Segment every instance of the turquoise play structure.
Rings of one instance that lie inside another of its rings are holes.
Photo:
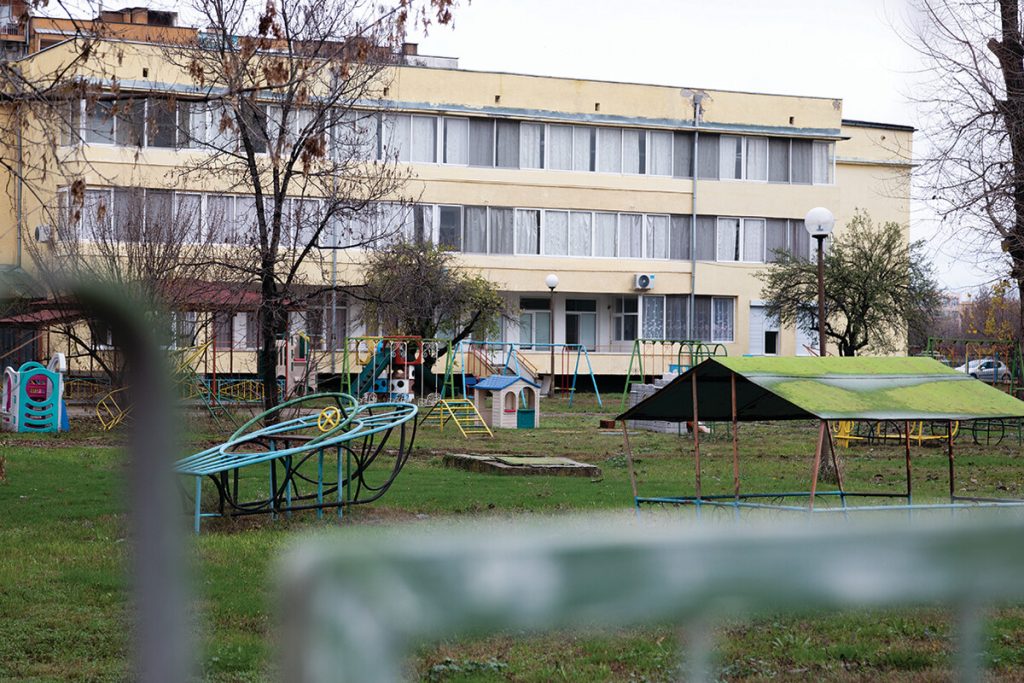
[[[315,510],[320,519],[324,509],[336,508],[339,518],[345,506],[373,502],[387,491],[408,459],[415,437],[417,405],[399,402],[360,404],[349,394],[327,393],[298,397],[252,418],[223,443],[180,460],[175,467],[177,474],[194,477],[193,526],[198,535],[202,518],[259,514],[287,514],[302,510]],[[208,477],[218,492],[217,511],[203,511],[202,484]],[[387,447],[387,457],[380,459],[384,466],[370,470]],[[398,443],[389,443],[394,434]]]
[[[23,364],[16,370],[10,367],[5,368],[2,389],[0,393],[0,424],[5,431],[24,432],[50,432],[67,431],[69,427],[66,404],[63,399],[66,362],[64,355],[58,352],[51,359],[47,367],[34,361]]]

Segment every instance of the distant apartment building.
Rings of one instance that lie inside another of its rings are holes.
[[[409,233],[459,252],[459,262],[493,280],[518,315],[504,322],[499,338],[526,348],[549,342],[584,345],[597,375],[624,375],[636,339],[699,340],[722,345],[730,355],[807,355],[817,345],[811,334],[780,326],[766,315],[757,272],[770,266],[779,250],[810,258],[812,245],[801,219],[810,207],[825,206],[835,213],[839,233],[856,209],[865,210],[876,222],[895,221],[908,228],[912,127],[844,119],[840,99],[609,82],[459,69],[455,59],[420,55],[408,44],[392,72],[385,102],[366,132],[372,156],[394,155],[412,174],[405,194],[418,200],[404,218]],[[254,208],[253,196],[222,189],[218,178],[193,179],[190,186],[166,188],[160,179],[190,151],[187,138],[170,125],[161,136],[145,131],[156,111],[133,122],[89,112],[83,106],[74,143],[93,170],[86,170],[85,205],[105,204],[116,222],[125,186],[145,185],[148,205],[190,205],[201,215],[230,215],[242,227]],[[129,9],[105,13],[115,28],[104,40],[131,43],[132,50],[120,68],[122,91],[179,93],[188,76],[160,63],[154,43],[196,30],[177,26],[172,13]],[[1,207],[22,233],[0,236],[0,264],[24,263],[19,252],[42,220],[42,204],[67,205],[67,187],[52,187],[52,197],[26,197]],[[255,371],[253,312],[237,311],[213,321],[226,356],[220,366],[238,374]],[[33,19],[29,26],[11,25],[24,64],[59,57],[64,26],[57,20]],[[357,301],[342,302],[335,331],[337,337],[364,334]],[[296,325],[308,327],[322,350],[329,345],[324,309],[296,313]],[[360,282],[360,252],[341,254],[340,281]],[[191,135],[215,135],[216,127],[201,113],[188,123]],[[204,311],[181,311],[185,326],[197,324]],[[553,295],[544,283],[549,273],[559,276]],[[89,227],[64,225],[86,240]],[[208,221],[202,230],[224,229]]]

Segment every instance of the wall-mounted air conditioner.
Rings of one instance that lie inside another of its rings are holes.
[[[637,290],[642,290],[644,291],[652,289],[654,286],[655,274],[636,274],[634,288]]]

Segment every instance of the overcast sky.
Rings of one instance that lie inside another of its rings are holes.
[[[900,36],[914,19],[910,0],[623,0],[474,0],[467,6],[462,2],[453,28],[435,27],[428,36],[410,36],[420,43],[420,53],[458,57],[462,68],[687,86],[842,98],[844,117],[921,126],[917,111],[907,100],[921,65],[915,53]],[[911,236],[927,239],[943,285],[962,292],[992,277],[974,266],[976,249],[944,235],[926,209],[915,204]]]

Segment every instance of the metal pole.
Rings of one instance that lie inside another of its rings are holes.
[[[911,465],[910,434],[909,436],[909,422],[905,422],[905,430],[906,434],[905,439],[905,464],[906,474],[907,496],[907,503],[912,505],[912,488]],[[923,424],[922,426],[922,433],[923,431]]]
[[[692,429],[694,442],[695,462],[695,481],[696,497],[698,501],[698,505],[701,498],[701,474],[700,451],[699,422],[697,392],[697,373],[693,372],[691,376],[693,411],[693,422]]]
[[[736,382],[736,377],[735,373],[730,373],[731,383],[731,399],[733,438],[733,463],[734,485],[734,495],[737,502],[739,500],[740,486],[739,470],[738,451],[738,424],[737,405]]]
[[[332,280],[331,323],[331,330],[328,336],[330,345],[331,363],[331,374],[337,373],[336,364],[336,341],[335,337],[336,333],[337,303],[337,293],[336,289],[337,283],[337,245],[335,236],[335,244],[332,250]]]
[[[553,299],[555,287],[550,287],[549,308],[549,333],[550,355],[550,382],[548,396],[554,396],[555,392],[555,380],[554,371],[555,367],[554,358],[555,349],[554,344],[554,320],[555,316]]]
[[[949,478],[949,487],[950,503],[954,502],[955,494],[955,483],[954,478],[955,474],[953,446],[952,421],[947,421],[947,447]]]
[[[823,358],[826,354],[825,310],[824,266],[824,251],[823,246],[825,236],[816,236],[817,246],[817,277],[818,299],[819,354]]]
[[[823,445],[825,438],[826,421],[822,420],[819,426],[819,430],[818,441],[814,459],[809,505],[809,510],[813,512],[817,485],[818,481]]]

